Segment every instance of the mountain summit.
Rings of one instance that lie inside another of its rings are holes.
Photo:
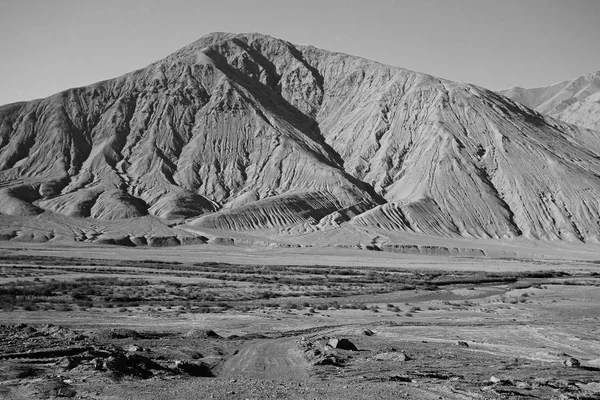
[[[571,241],[597,241],[600,234],[600,142],[597,133],[544,116],[491,91],[355,57],[291,43],[261,34],[213,33],[146,67],[115,79],[61,92],[48,98],[0,107],[0,211],[7,219],[68,217],[69,224],[76,225],[80,219],[93,219],[134,236],[130,220],[151,217],[170,224],[186,222],[186,228],[246,231],[269,230],[305,232],[336,228],[345,224],[370,229],[413,232],[446,237],[557,239]]]

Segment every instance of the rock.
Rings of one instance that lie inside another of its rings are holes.
[[[195,360],[199,359],[204,358],[203,354],[193,349],[183,349],[180,351],[188,357]]]
[[[332,338],[327,343],[327,345],[333,348],[338,349],[348,350],[355,351],[359,351],[356,347],[350,340],[343,338],[342,339]]]
[[[74,368],[79,365],[79,360],[76,359],[71,357],[63,357],[58,364],[59,367],[66,371],[70,370]]]
[[[75,396],[77,392],[68,384],[64,382],[57,377],[45,377],[35,381],[31,384],[39,391],[40,398],[71,398]]]
[[[132,344],[127,349],[128,352],[140,352],[144,351],[144,349],[138,345]]]
[[[387,379],[390,381],[399,382],[412,382],[412,379],[409,377],[405,376],[393,375],[395,376],[391,376]]]
[[[403,352],[385,352],[383,353],[375,354],[374,359],[381,361],[387,361],[391,360],[399,362],[403,362],[411,360],[412,358],[405,353]]]
[[[459,346],[464,347],[469,347],[468,343],[464,341],[460,341],[460,340],[455,343]]]
[[[112,355],[103,361],[103,367],[102,369],[113,372],[113,373],[122,374],[126,373],[128,370],[128,365],[126,357],[120,354]]]
[[[339,359],[334,355],[330,354],[327,354],[323,356],[314,361],[312,365],[317,366],[322,366],[326,365],[339,366],[342,364],[341,360]]]
[[[563,362],[563,364],[567,367],[576,368],[580,366],[580,362],[578,359],[571,357],[567,357]]]
[[[363,329],[361,332],[361,334],[366,336],[370,336],[374,335],[374,332],[369,329]]]
[[[189,331],[183,336],[190,338],[220,338],[222,337],[212,330],[208,329],[193,329]]]
[[[211,370],[208,365],[202,362],[192,362],[186,361],[178,360],[174,362],[175,368],[187,374],[192,376],[203,377],[210,377],[214,376]]]
[[[104,363],[102,359],[100,358],[96,358],[92,360],[92,362],[93,368],[98,371],[103,370],[104,370]]]

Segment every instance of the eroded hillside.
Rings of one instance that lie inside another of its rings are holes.
[[[490,91],[471,85],[461,84],[351,56],[293,44],[264,35],[213,33],[151,65],[116,79],[65,91],[45,99],[0,107],[0,212],[15,217],[54,215],[122,222],[149,215],[165,221],[186,222],[191,229],[248,230],[299,227],[305,232],[334,227],[343,224],[454,237],[560,239],[570,241],[597,241],[600,232],[598,199],[600,194],[600,144],[596,133],[545,117]]]

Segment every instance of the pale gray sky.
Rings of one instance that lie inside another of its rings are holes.
[[[311,44],[317,47],[351,54],[458,81],[475,83],[495,90],[517,85],[526,87],[543,86],[600,70],[600,1],[588,0],[268,0],[0,0],[0,104],[48,96],[61,90],[115,77],[160,59],[206,34],[215,31],[242,32],[261,32],[293,42]]]

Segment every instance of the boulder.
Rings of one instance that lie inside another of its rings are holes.
[[[128,352],[140,352],[144,351],[144,349],[138,345],[132,344],[127,349]]]
[[[349,340],[344,338],[339,339],[335,338],[329,340],[327,344],[332,348],[341,349],[345,350],[358,351],[357,347]]]
[[[563,364],[567,367],[576,368],[580,366],[580,362],[578,359],[571,357],[567,357],[563,362]]]

